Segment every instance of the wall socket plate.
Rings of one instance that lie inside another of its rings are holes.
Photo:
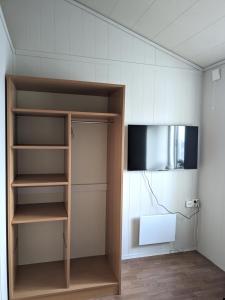
[[[185,207],[188,208],[196,208],[200,207],[200,200],[198,199],[193,199],[191,200],[187,200],[185,203]]]

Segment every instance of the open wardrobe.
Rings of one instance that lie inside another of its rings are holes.
[[[124,114],[124,99],[125,87],[121,85],[105,84],[64,80],[16,76],[7,76],[7,138],[8,182],[8,251],[10,299],[34,299],[38,300],[79,299],[119,294],[121,282],[121,235],[122,193]]]

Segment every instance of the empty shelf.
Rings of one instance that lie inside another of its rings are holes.
[[[42,203],[40,204],[31,204],[17,205],[14,217],[12,221],[12,225],[13,224],[32,223],[37,222],[62,221],[67,219],[67,214],[65,208],[64,203]]]
[[[25,174],[27,175],[17,175],[13,183],[12,182],[12,187],[25,187],[34,186],[32,187],[39,186],[55,186],[68,185],[68,182],[66,176],[63,174],[33,174],[29,175]]]
[[[109,262],[105,256],[98,256],[94,257],[90,257],[74,259],[71,260],[71,290],[81,290],[101,287],[110,286],[117,286],[118,282],[115,277],[111,269]]]
[[[25,298],[29,299],[34,296],[52,294],[57,293],[61,291],[65,291],[66,285],[64,275],[64,262],[62,261],[60,262],[52,262],[42,263],[27,265],[17,266],[16,278],[15,283],[14,299],[21,298]]]
[[[14,295],[13,299],[18,299],[25,298],[29,299],[32,297],[44,295],[52,295],[65,292],[69,294],[71,292],[76,292],[94,289],[109,288],[111,289],[111,294],[116,294],[119,287],[118,282],[115,277],[105,256],[98,256],[96,257],[91,257],[75,259],[71,259],[71,283],[69,289],[65,288],[64,267],[64,262],[51,262],[27,265],[17,266]]]
[[[25,150],[65,150],[69,148],[69,146],[63,145],[16,145],[12,146],[12,149]]]

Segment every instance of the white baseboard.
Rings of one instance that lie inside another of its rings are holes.
[[[130,254],[125,254],[122,256],[122,260],[127,260],[140,258],[156,256],[170,254],[176,253],[180,253],[194,251],[198,250],[196,248],[196,247],[194,248],[183,249],[177,250],[173,249],[168,251],[169,250],[160,251],[152,253],[142,253],[138,252]]]

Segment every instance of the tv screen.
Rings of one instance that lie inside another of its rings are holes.
[[[128,125],[128,170],[132,171],[137,170],[164,171],[178,169],[197,169],[198,153],[198,127],[194,126],[172,125]]]

